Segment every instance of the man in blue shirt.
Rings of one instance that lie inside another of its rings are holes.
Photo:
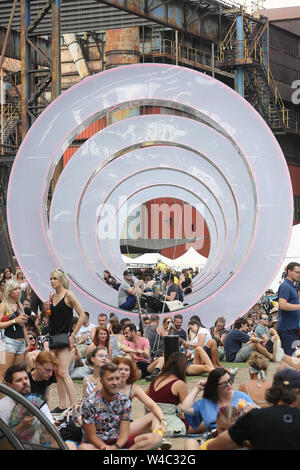
[[[292,262],[287,265],[286,270],[287,275],[285,279],[281,284],[278,291],[278,296],[279,302],[277,331],[281,341],[282,347],[287,355],[292,355],[299,341],[299,333],[298,333],[300,318],[300,310],[299,297],[296,285],[295,285],[300,279],[300,263]]]
[[[265,347],[261,344],[264,340],[253,335],[249,336],[247,333],[248,329],[247,327],[248,323],[247,319],[243,318],[240,318],[235,321],[233,329],[225,336],[224,346],[226,358],[227,362],[247,362],[252,352],[257,351],[271,360],[276,360],[271,353],[267,351]]]

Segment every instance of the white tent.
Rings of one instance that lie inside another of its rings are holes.
[[[125,257],[125,255],[124,254],[122,259],[127,258],[126,263],[126,264],[139,265],[146,265],[153,266],[157,265],[159,259],[165,263],[166,265],[171,266],[172,260],[166,257],[165,257],[158,253],[146,253],[136,258],[131,258]]]
[[[207,258],[198,253],[192,246],[186,253],[179,257],[173,260],[172,261],[172,266],[175,268],[180,269],[192,267],[193,269],[197,267],[203,267],[206,262],[207,262]]]
[[[133,260],[134,259],[122,254],[122,257],[123,261],[126,265],[131,263]]]
[[[282,278],[282,274],[286,265],[293,261],[300,263],[300,224],[296,224],[298,225],[293,226],[290,240],[288,248],[284,259],[279,270],[274,279],[270,287],[274,292],[278,292],[277,291]]]

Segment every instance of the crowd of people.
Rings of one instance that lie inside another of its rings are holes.
[[[30,399],[39,396],[43,404],[40,409],[61,434],[70,450],[167,449],[172,446],[167,438],[199,434],[199,440],[187,438],[186,449],[263,448],[263,425],[259,437],[255,436],[255,416],[266,417],[265,423],[278,422],[282,415],[280,405],[293,409],[293,423],[298,422],[298,428],[292,439],[290,431],[280,430],[279,434],[285,449],[300,444],[300,383],[299,316],[300,308],[297,284],[300,280],[300,264],[290,263],[286,269],[286,275],[277,294],[268,292],[245,314],[228,327],[225,318],[219,316],[212,325],[203,325],[199,316],[189,318],[187,327],[183,329],[184,315],[166,310],[167,302],[184,302],[175,296],[184,288],[183,281],[164,269],[160,271],[160,280],[148,278],[137,282],[139,287],[131,286],[131,276],[125,271],[124,280],[118,287],[119,292],[125,282],[129,286],[120,306],[136,308],[137,300],[141,305],[138,326],[129,318],[99,313],[96,324],[91,323],[89,313],[85,311],[69,288],[68,277],[62,270],[56,269],[50,275],[52,293],[47,303],[39,302],[21,272],[15,275],[8,269],[3,271],[1,286],[0,320],[1,342],[0,381]],[[0,418],[14,429],[15,434],[25,440],[37,433],[37,425],[23,417],[12,400],[7,397],[0,400]],[[241,362],[248,363],[249,379],[235,391],[232,385]],[[135,397],[145,406],[145,415],[132,420],[132,401]],[[271,383],[266,377],[269,362],[277,363],[279,370]],[[58,406],[50,411],[50,391],[55,383],[57,388]],[[187,377],[205,375],[192,390],[188,390]],[[75,396],[74,379],[82,380],[81,401]],[[177,336],[176,349],[167,354],[166,343]],[[186,271],[183,277],[191,281],[185,284],[187,289],[192,289],[192,274]],[[141,379],[150,382],[145,390],[135,382]],[[150,293],[152,300],[145,303],[151,307],[149,313],[142,301]],[[73,429],[69,428],[70,414],[77,419]],[[51,445],[51,441],[40,432],[39,440]],[[159,296],[164,295],[164,299],[153,296],[155,285]],[[107,283],[114,285],[108,272]],[[270,409],[274,410],[274,420],[270,415]],[[266,446],[272,445],[266,438]]]
[[[104,281],[112,288],[118,291],[118,305],[120,309],[140,313],[165,313],[180,309],[186,302],[186,297],[192,292],[193,284],[193,279],[199,271],[190,267],[178,271],[168,266],[159,259],[156,268],[139,269],[135,268],[127,269],[123,272],[123,278],[122,282],[118,282],[112,274],[107,270],[104,271],[103,276]]]

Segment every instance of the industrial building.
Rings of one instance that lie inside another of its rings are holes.
[[[300,223],[300,91],[300,7],[269,10],[264,9],[262,0],[248,2],[247,6],[232,0],[135,0],[21,0],[7,1],[0,1],[0,63],[1,87],[0,188],[2,255],[0,265],[13,263],[5,222],[6,191],[12,163],[24,136],[39,114],[61,93],[87,76],[114,67],[126,64],[153,62],[179,65],[197,70],[212,76],[234,89],[256,109],[269,126],[279,143],[286,158],[292,181],[294,197],[294,223]],[[145,106],[134,109],[128,108],[109,113],[94,122],[72,140],[62,156],[53,178],[52,189],[63,168],[79,146],[94,133],[116,121],[136,114],[171,113],[168,108]],[[209,249],[209,238],[205,230],[207,238],[199,252],[207,256]],[[160,252],[169,257],[172,244]],[[183,252],[178,249],[175,256],[180,256]],[[173,201],[160,201],[169,204]]]

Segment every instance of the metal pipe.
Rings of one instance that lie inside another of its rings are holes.
[[[244,35],[243,32],[243,18],[242,14],[241,14],[237,16],[236,23],[237,31],[236,29],[237,49],[237,59],[242,62],[243,56]],[[244,96],[244,74],[243,65],[239,64],[235,71],[235,90],[242,96]]]
[[[73,60],[81,79],[82,79],[90,75],[90,73],[85,59],[83,55],[82,50],[78,42],[75,34],[71,33],[69,34],[64,34],[63,36],[65,41]]]

